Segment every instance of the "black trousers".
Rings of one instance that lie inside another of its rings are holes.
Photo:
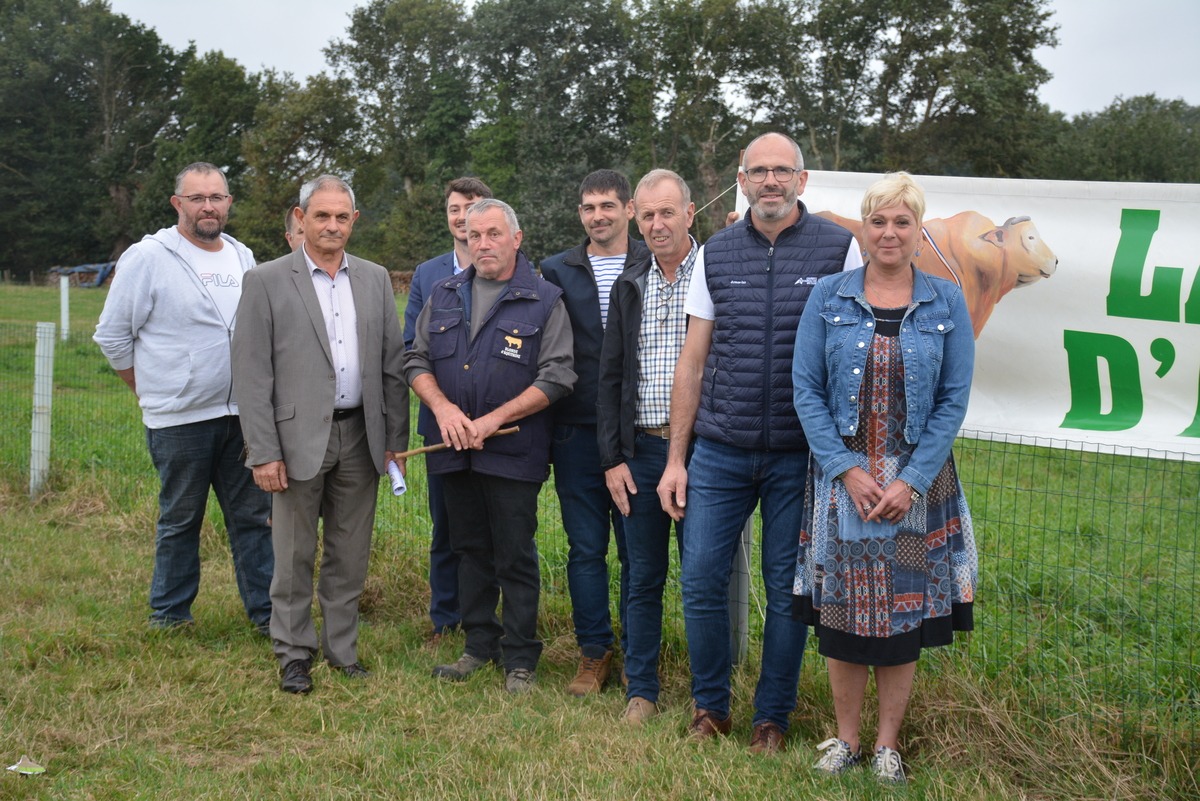
[[[482,474],[468,470],[444,474],[445,501],[449,517],[451,549],[459,556],[459,601],[466,641],[465,652],[478,658],[501,661],[506,672],[518,668],[535,669],[543,647],[536,633],[540,586],[539,566],[534,536],[537,528],[537,496],[543,484]],[[502,621],[497,615],[497,604],[502,601]]]

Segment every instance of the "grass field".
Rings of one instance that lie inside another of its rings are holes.
[[[778,758],[754,759],[746,753],[757,657],[753,634],[750,657],[734,675],[734,737],[698,746],[681,736],[688,717],[687,661],[677,596],[668,603],[662,716],[638,732],[617,721],[625,700],[617,686],[583,702],[565,695],[575,656],[565,584],[565,545],[551,484],[542,491],[539,546],[543,561],[542,635],[547,645],[535,693],[518,699],[504,694],[499,672],[485,671],[460,687],[431,680],[430,666],[456,657],[461,641],[431,652],[424,646],[426,517],[422,470],[413,469],[406,497],[382,496],[361,637],[361,653],[376,675],[367,683],[351,683],[318,666],[315,693],[303,699],[282,694],[268,643],[254,636],[241,613],[221,524],[205,526],[202,546],[205,572],[193,630],[153,634],[145,626],[157,488],[134,401],[89,341],[104,291],[72,289],[72,338],[57,344],[53,471],[47,493],[27,499],[33,320],[58,320],[57,291],[0,285],[0,398],[11,412],[0,423],[0,511],[5,522],[0,557],[0,760],[13,765],[24,752],[48,769],[39,778],[0,773],[0,798],[596,799],[807,798],[834,799],[1127,799],[1200,798],[1195,767],[1200,747],[1200,569],[1197,557],[1199,469],[1196,465],[963,439],[955,451],[975,516],[982,561],[976,632],[952,648],[924,656],[902,742],[912,781],[905,790],[886,790],[861,774],[830,783],[811,776],[812,746],[832,733],[832,707],[820,660],[808,650],[787,752]]]

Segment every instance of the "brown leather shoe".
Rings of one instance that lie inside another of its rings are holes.
[[[784,751],[784,732],[777,724],[767,721],[756,724],[753,728],[749,749],[751,753],[771,755]]]
[[[606,651],[602,657],[594,657],[582,656],[576,675],[566,688],[567,692],[574,696],[581,697],[594,693],[599,693],[610,675],[612,667],[613,652],[611,649]]]
[[[688,728],[688,735],[697,740],[705,740],[718,735],[726,735],[732,730],[732,714],[723,719],[717,718],[713,712],[702,709],[696,709],[691,723]]]

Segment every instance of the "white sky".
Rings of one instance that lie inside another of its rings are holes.
[[[1053,0],[1054,20],[1059,26],[1059,47],[1038,51],[1038,60],[1055,75],[1041,90],[1041,99],[1053,109],[1071,115],[1105,108],[1119,95],[1126,97],[1154,93],[1165,99],[1181,98],[1192,105],[1200,105],[1200,1],[1190,0]],[[268,66],[289,72],[301,80],[326,68],[322,47],[344,34],[350,11],[364,0],[109,0],[112,9],[156,30],[163,40],[179,50],[194,40],[200,53],[219,49],[254,72]]]

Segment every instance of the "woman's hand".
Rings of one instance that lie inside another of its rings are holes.
[[[900,522],[908,512],[913,502],[912,497],[912,489],[905,481],[897,479],[892,482],[883,490],[881,498],[876,502],[869,515],[865,518],[868,522],[886,519],[894,523]]]
[[[872,477],[866,471],[859,467],[853,467],[842,474],[842,481],[855,505],[860,518],[865,521],[872,519],[879,519],[870,517],[877,507],[884,493]]]

